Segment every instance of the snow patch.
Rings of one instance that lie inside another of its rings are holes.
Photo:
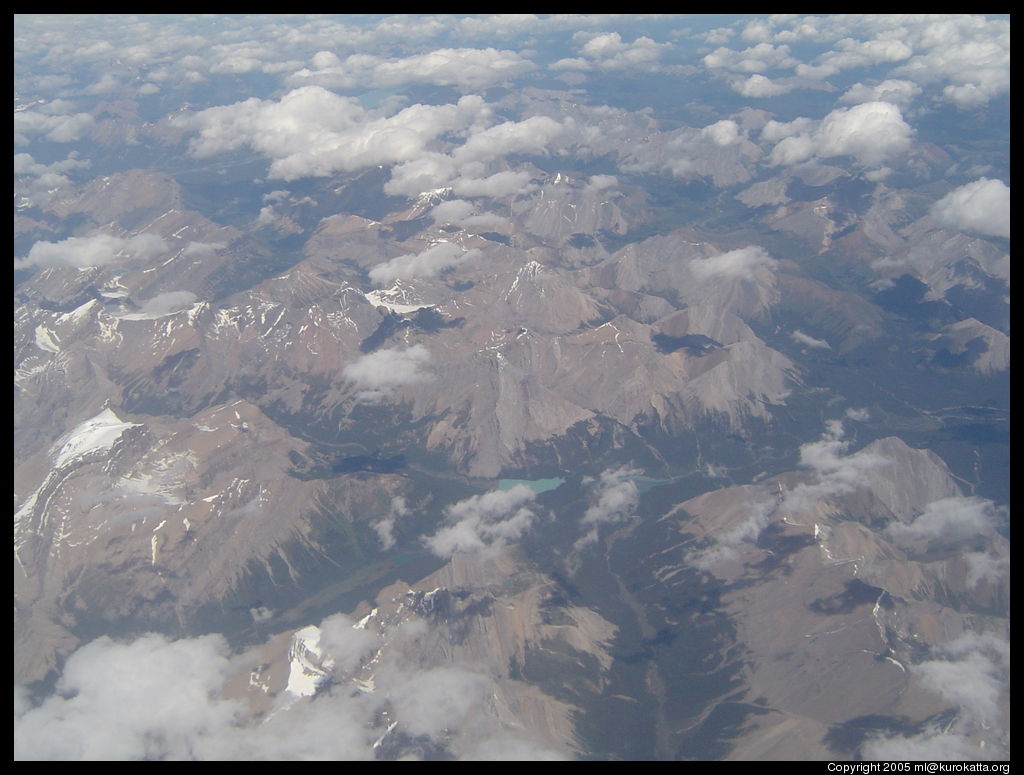
[[[328,675],[328,670],[332,663],[328,660],[324,661],[321,667],[320,630],[316,625],[311,625],[298,630],[293,634],[289,651],[290,670],[286,691],[293,696],[302,697],[314,695],[318,687]]]
[[[55,466],[60,468],[75,460],[93,452],[110,449],[126,430],[138,426],[138,423],[123,422],[110,408],[104,410],[94,417],[80,424],[58,441],[55,447],[59,449],[55,456]]]
[[[35,343],[38,348],[47,352],[60,353],[59,340],[54,341],[56,335],[44,326],[40,325],[35,328]]]

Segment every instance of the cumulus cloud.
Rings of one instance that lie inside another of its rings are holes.
[[[831,112],[811,131],[788,136],[777,143],[770,153],[769,162],[773,165],[790,165],[816,158],[831,158],[841,156],[852,156],[862,166],[875,167],[910,148],[912,129],[903,119],[899,107],[888,102],[867,102],[848,108],[839,108]],[[779,132],[779,127],[773,127],[771,133]]]
[[[731,88],[742,96],[755,99],[773,97],[788,93],[794,89],[791,85],[775,81],[761,74],[754,74],[746,78],[738,78],[730,79],[729,83]]]
[[[879,64],[900,62],[909,58],[914,50],[903,41],[891,38],[879,38],[863,41],[848,37],[838,41],[838,50],[830,51],[820,56],[816,66],[803,68],[806,73],[818,77],[827,77],[848,68],[866,67]],[[799,66],[796,72],[801,73]]]
[[[584,191],[588,192],[595,192],[616,186],[619,182],[617,176],[609,175],[600,174],[591,176],[588,182],[584,187]]]
[[[861,756],[865,761],[972,761],[1004,758],[1001,752],[979,748],[976,742],[958,731],[946,731],[937,727],[930,727],[919,735],[911,736],[870,737],[860,748]]]
[[[464,48],[439,48],[428,52],[404,57],[386,58],[363,53],[353,54],[343,60],[331,51],[318,51],[310,61],[311,66],[300,69],[286,78],[286,83],[291,86],[317,85],[332,88],[350,89],[359,86],[381,88],[392,88],[412,83],[429,83],[444,86],[453,86],[465,92],[483,90],[531,72],[537,66],[517,52],[489,48],[484,49]]]
[[[424,543],[436,555],[447,558],[456,553],[471,553],[480,552],[492,556],[498,554],[507,544],[520,538],[531,526],[536,516],[530,505],[537,495],[527,485],[519,484],[507,490],[497,490],[460,501],[445,509],[446,524],[433,535],[425,539]]]
[[[390,180],[383,187],[388,195],[413,197],[423,192],[448,187],[459,173],[456,163],[449,155],[437,152],[426,152],[416,159],[399,164],[393,168]]]
[[[709,139],[717,146],[727,146],[739,141],[739,126],[735,121],[729,120],[722,120],[701,129],[701,135]]]
[[[140,305],[140,313],[150,316],[158,316],[180,310],[193,304],[198,298],[194,293],[187,291],[173,291],[160,294],[147,300]]]
[[[314,641],[316,662],[334,682],[323,682],[316,694],[302,698],[283,691],[270,715],[255,718],[244,702],[223,698],[230,681],[251,669],[255,652],[233,654],[220,634],[176,641],[152,633],[123,644],[104,637],[77,649],[67,660],[54,693],[35,705],[23,687],[15,688],[14,759],[20,760],[373,760],[380,754],[374,744],[391,730],[381,724],[382,711],[408,737],[428,737],[459,758],[490,758],[506,750],[551,758],[557,755],[522,735],[505,730],[486,707],[497,688],[491,677],[464,667],[422,665],[407,659],[401,650],[380,651],[386,644],[380,634],[355,625],[348,616],[339,613],[325,618],[318,627],[304,627],[306,645]],[[373,658],[375,689],[353,691],[352,677]],[[412,636],[431,632],[427,621],[409,620],[398,627]]]
[[[976,108],[1010,91],[1010,25],[1008,20],[986,18],[979,15],[844,14],[819,16],[774,15],[765,19],[755,19],[745,25],[741,38],[758,46],[780,48],[786,44],[825,45],[829,48],[808,63],[790,63],[799,77],[825,79],[849,69],[892,66],[887,78],[910,81],[922,87],[939,86],[938,96],[963,108]],[[757,58],[746,52],[721,48],[704,58],[706,66],[740,72],[742,67],[757,68]],[[726,43],[727,36],[715,30],[713,44]],[[903,104],[891,95],[871,98]]]
[[[984,582],[997,583],[1008,576],[1010,568],[1009,558],[993,556],[984,552],[974,552],[963,555],[968,567],[966,579],[968,586],[973,588]]]
[[[879,101],[891,103],[906,108],[922,91],[921,87],[913,82],[908,80],[888,79],[873,86],[869,86],[858,82],[852,86],[840,97],[839,102],[845,104],[855,104]]]
[[[507,219],[492,213],[481,213],[475,205],[465,200],[457,199],[444,202],[431,210],[430,215],[436,224],[448,224],[462,227],[482,230],[503,228],[509,224]],[[460,258],[459,263],[465,260]]]
[[[1005,20],[987,20],[982,17],[961,15],[926,19],[914,25],[908,25],[905,36],[914,49],[914,55],[893,71],[892,75],[908,78],[924,85],[936,83],[943,84],[942,93],[944,98],[963,108],[976,108],[986,104],[993,99],[1009,92],[1010,80],[1010,22]]]
[[[343,369],[343,376],[362,389],[356,394],[357,400],[368,402],[378,401],[393,394],[397,389],[431,380],[434,376],[425,369],[431,359],[430,352],[425,346],[418,344],[403,350],[395,348],[378,350],[361,357]]]
[[[535,69],[535,65],[516,52],[491,49],[449,49],[441,48],[428,53],[380,63],[373,70],[373,84],[384,87],[395,86],[411,82],[426,82],[442,85],[456,86],[465,90],[480,90],[520,76]]]
[[[89,168],[92,164],[87,160],[79,159],[77,152],[71,151],[65,159],[48,164],[39,163],[28,153],[14,154],[15,192],[28,197],[36,204],[45,205],[57,191],[71,184],[71,180],[67,174],[75,170]]]
[[[103,234],[98,234],[86,237],[72,237],[56,243],[41,241],[34,244],[25,258],[14,260],[15,268],[34,266],[43,267],[69,266],[78,268],[93,267],[133,261],[146,262],[166,251],[167,246],[162,238],[151,234],[142,234],[126,238]]]
[[[253,99],[175,117],[175,125],[197,134],[188,144],[191,154],[202,157],[249,147],[271,159],[268,177],[289,180],[381,165],[393,165],[391,180],[384,186],[388,194],[413,196],[427,190],[450,186],[463,196],[507,196],[529,190],[529,175],[503,169],[488,175],[487,164],[510,154],[546,155],[558,140],[569,136],[574,126],[571,120],[560,122],[546,116],[532,116],[520,121],[506,121],[493,125],[493,109],[478,95],[463,96],[455,105],[410,105],[391,115],[364,109],[357,100],[337,95],[319,85],[307,85],[291,90],[278,100]],[[324,66],[336,67],[336,55],[321,51],[313,59]],[[347,70],[353,59],[365,60],[369,55],[351,55],[343,68]],[[462,70],[464,78],[473,70]]]
[[[845,430],[841,420],[831,420],[826,423],[826,429],[819,441],[806,443],[800,447],[800,465],[813,473],[813,479],[788,490],[778,508],[788,514],[798,514],[812,506],[817,502],[853,492],[868,472],[885,465],[888,461],[884,456],[862,450],[852,454],[845,454],[849,446],[849,441],[844,441]]]
[[[629,519],[638,504],[639,492],[634,480],[641,472],[635,469],[622,467],[614,469],[607,469],[596,479],[588,477],[583,481],[591,487],[591,504],[584,513],[581,522],[586,531],[573,545],[573,554],[575,555],[598,540],[600,525],[617,523]],[[570,564],[575,560],[570,558]]]
[[[378,636],[364,628],[356,627],[351,618],[340,613],[326,617],[320,624],[318,646],[324,656],[324,663],[338,677],[354,672],[362,663],[369,656],[380,646],[380,640]]]
[[[723,69],[741,73],[762,73],[772,69],[786,69],[794,67],[798,61],[791,56],[788,45],[774,46],[768,43],[760,43],[745,50],[737,51],[722,47],[703,57],[703,64],[710,69]]]
[[[466,143],[455,150],[452,155],[456,163],[461,166],[473,162],[485,162],[512,154],[538,154],[545,155],[552,144],[570,131],[572,125],[559,122],[546,116],[534,116],[521,121],[509,121],[475,132],[467,139]]]
[[[377,265],[369,271],[369,277],[375,284],[383,284],[399,279],[408,279],[416,277],[435,277],[448,269],[459,265],[479,255],[481,251],[475,248],[467,251],[454,243],[442,242],[431,246],[419,254],[406,254]]]
[[[1009,717],[1010,643],[991,633],[967,632],[938,648],[933,658],[910,667],[910,673],[926,687],[957,707],[957,717],[943,730],[931,729],[912,737],[877,737],[866,742],[862,749],[863,757],[871,759],[914,758],[975,760],[1005,758],[1008,752],[1008,731],[1004,726]],[[978,747],[978,739],[982,735],[991,744],[984,748]]]
[[[771,142],[777,142],[785,138],[802,134],[806,134],[812,131],[815,125],[814,120],[804,117],[799,117],[790,122],[780,122],[773,120],[768,121],[761,130],[761,138],[766,141]]]
[[[671,44],[660,44],[645,36],[638,37],[631,43],[624,42],[620,34],[616,32],[596,34],[578,33],[573,37],[576,42],[584,41],[579,51],[586,66],[575,69],[588,69],[592,67],[604,70],[626,70],[637,69],[654,70],[658,68],[661,55],[671,49]]]
[[[708,280],[715,277],[752,277],[759,269],[775,270],[776,262],[764,249],[758,246],[748,246],[714,256],[691,261],[687,266],[690,272],[694,274],[699,280]]]
[[[460,196],[477,197],[500,198],[527,193],[535,189],[535,185],[530,183],[530,173],[523,171],[515,171],[505,170],[483,178],[461,177],[452,182],[453,191]]]
[[[394,530],[397,519],[409,515],[409,510],[404,497],[396,496],[391,501],[388,516],[376,522],[372,526],[377,535],[383,551],[390,550],[395,544]]]
[[[35,138],[60,143],[68,143],[77,141],[87,134],[95,125],[95,120],[90,114],[84,113],[51,115],[38,111],[25,110],[14,113],[14,142],[16,146],[29,145]]]
[[[426,150],[427,144],[443,134],[464,130],[488,114],[488,110],[480,96],[463,97],[457,104],[435,106],[413,105],[387,118],[372,118],[355,100],[337,95],[319,86],[307,86],[288,92],[279,101],[252,99],[230,105],[211,108],[175,119],[177,125],[199,133],[189,146],[192,154],[201,157],[250,147],[272,159],[269,177],[290,180],[307,176],[324,176],[340,170],[353,170],[377,164],[391,164],[415,159]]]
[[[739,547],[744,543],[753,543],[757,541],[762,531],[768,524],[778,505],[772,499],[753,503],[749,507],[747,516],[731,529],[713,537],[711,545],[700,550],[692,552],[687,556],[687,561],[695,568],[709,572],[723,562],[734,560],[739,555]]]
[[[940,224],[955,229],[987,236],[1010,238],[1010,188],[1001,181],[985,178],[984,177],[953,190],[933,205],[930,213]]]
[[[995,514],[995,505],[990,501],[975,497],[952,497],[929,503],[923,512],[910,523],[894,523],[888,526],[885,533],[896,544],[909,547],[935,541],[945,545],[954,545],[987,533],[991,530]]]
[[[827,341],[815,338],[798,330],[794,330],[790,335],[793,340],[800,345],[814,349],[832,349]]]
[[[217,243],[191,242],[183,248],[181,253],[182,257],[191,258],[197,258],[211,255],[227,247],[226,243]]]
[[[15,722],[15,758],[51,760],[105,760],[188,759],[220,730],[226,730],[242,715],[240,703],[212,698],[212,694],[220,687],[230,667],[228,643],[218,634],[189,640],[171,641],[159,635],[148,635],[126,644],[103,637],[81,648],[69,657],[54,693],[39,706],[25,711]]]
[[[400,702],[393,702],[394,713],[399,724],[413,737],[424,736],[437,740],[441,738],[449,728],[456,728],[464,726],[481,703],[492,691],[491,681],[482,674],[455,667],[440,667],[429,670],[396,675],[394,681],[382,682],[382,688],[392,693],[394,699],[400,698]]]

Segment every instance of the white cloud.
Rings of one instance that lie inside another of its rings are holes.
[[[217,243],[191,242],[182,250],[181,257],[192,258],[196,258],[211,255],[218,251],[227,247],[226,243]]]
[[[319,86],[307,86],[291,91],[277,102],[252,99],[232,105],[212,108],[174,120],[178,125],[199,133],[190,143],[190,152],[199,157],[250,147],[272,159],[268,177],[288,180],[380,165],[395,165],[384,191],[393,195],[414,196],[427,190],[453,186],[462,196],[508,196],[530,190],[528,173],[502,170],[488,176],[486,164],[510,154],[548,154],[553,144],[570,133],[572,122],[561,123],[544,115],[488,126],[494,110],[476,95],[465,96],[454,105],[411,105],[386,118],[365,110],[354,100],[336,95]]]
[[[969,587],[973,588],[983,582],[997,583],[1008,576],[1010,568],[1010,562],[1008,557],[999,557],[981,552],[965,553],[964,558],[967,563],[968,569],[966,580]]]
[[[148,315],[161,315],[176,311],[193,304],[197,298],[196,294],[188,291],[173,291],[160,294],[145,301],[140,307],[140,313]]]
[[[844,38],[838,42],[839,50],[829,52],[819,57],[820,67],[836,72],[845,69],[898,62],[908,59],[914,50],[904,42],[893,38],[878,38],[865,41],[861,41],[850,38]]]
[[[793,68],[798,62],[790,54],[789,46],[784,45],[774,46],[768,43],[761,43],[744,50],[738,51],[722,47],[703,57],[703,64],[710,69],[722,69],[740,73],[763,73],[769,70]]]
[[[512,154],[537,154],[546,155],[551,144],[567,133],[570,127],[546,116],[534,116],[521,121],[508,121],[470,135],[465,144],[455,150],[452,155],[456,163],[461,166],[471,162],[485,162]]]
[[[15,687],[14,754],[15,760],[307,760],[371,760],[378,757],[373,743],[386,731],[379,721],[385,709],[407,736],[428,736],[458,757],[476,759],[500,756],[501,752],[532,752],[541,759],[557,755],[522,734],[504,729],[487,706],[497,687],[490,676],[462,667],[424,665],[406,659],[402,651],[390,651],[381,659],[382,638],[375,632],[356,627],[348,616],[337,614],[326,617],[317,629],[320,664],[331,672],[337,684],[325,684],[315,696],[299,699],[282,693],[272,714],[254,718],[244,702],[222,699],[229,681],[251,666],[254,653],[234,655],[220,634],[174,641],[152,633],[125,644],[103,637],[69,655],[55,692],[34,707],[24,687]],[[374,658],[375,692],[354,691],[349,678]],[[410,620],[399,626],[405,634],[433,632],[426,621]]]
[[[986,751],[968,736],[957,731],[947,731],[932,727],[918,735],[910,737],[870,737],[861,747],[860,752],[863,759],[869,761],[976,761],[988,758],[998,759],[1003,757],[999,751]]]
[[[531,526],[536,516],[528,504],[537,496],[527,485],[519,484],[507,490],[497,490],[463,500],[446,509],[446,524],[424,542],[435,555],[447,558],[456,553],[471,553],[480,552],[490,556],[497,554],[510,542],[519,539]]]
[[[832,46],[809,64],[801,63],[795,66],[796,75],[823,80],[848,69],[895,65],[886,77],[912,81],[921,86],[938,85],[943,98],[965,108],[978,107],[1009,91],[1010,77],[1010,21],[970,15],[843,14],[817,17],[796,16],[752,21],[744,32],[744,39],[761,44],[811,42]],[[728,66],[745,59],[740,52],[726,50],[715,53]],[[876,99],[900,102],[880,95]]]
[[[773,120],[768,121],[761,130],[761,138],[766,141],[771,142],[777,142],[785,138],[808,133],[812,131],[815,125],[814,120],[804,117],[799,117],[790,122],[780,122]]]
[[[407,675],[398,676],[393,687],[384,682],[383,688],[391,692],[394,700],[392,704],[397,722],[413,737],[426,736],[439,741],[450,728],[461,728],[470,720],[470,716],[493,691],[490,680],[482,674],[455,667],[439,667],[430,670],[413,672]]]
[[[852,156],[862,163],[871,166],[876,166],[888,158],[909,148],[912,130],[903,120],[899,107],[885,102],[869,102],[855,106],[847,110],[839,109],[832,111],[822,122],[815,133],[818,147],[817,154],[825,158],[840,156]]]
[[[1010,238],[1010,188],[999,180],[982,178],[953,190],[933,205],[930,214],[942,225],[959,230],[971,232],[987,236]]]
[[[841,440],[846,433],[841,420],[831,420],[826,423],[826,429],[819,441],[808,443],[800,446],[800,465],[812,471],[814,478],[808,483],[802,483],[787,491],[778,509],[787,514],[798,515],[817,502],[853,492],[861,483],[868,472],[885,465],[889,460],[883,456],[862,450],[849,455],[845,454],[850,442]]]
[[[716,276],[733,277],[752,277],[759,269],[775,270],[776,262],[764,249],[758,246],[748,246],[714,256],[701,259],[696,259],[686,264],[689,271],[701,280],[708,280]]]
[[[832,349],[827,341],[817,339],[798,330],[794,330],[790,335],[793,340],[799,344],[814,349]]]
[[[391,164],[415,159],[425,152],[429,143],[445,133],[465,130],[490,113],[481,97],[465,96],[455,105],[426,106],[413,105],[388,118],[373,118],[354,100],[336,95],[318,86],[307,86],[289,92],[278,101],[251,99],[231,105],[212,108],[176,119],[177,125],[199,132],[190,144],[190,152],[200,157],[236,150],[248,146],[272,159],[269,177],[289,180],[309,176],[324,176],[340,170],[352,170],[379,164]]]
[[[29,153],[19,153],[14,155],[15,192],[28,197],[36,204],[45,205],[57,191],[71,184],[71,179],[65,174],[74,170],[90,168],[91,164],[88,160],[79,159],[77,152],[71,151],[63,161],[56,161],[48,165],[37,162]]]
[[[399,164],[393,168],[391,178],[383,187],[388,195],[413,197],[422,192],[450,186],[459,173],[456,163],[449,155],[436,152],[426,152],[416,159]]]
[[[745,79],[741,78],[730,79],[729,83],[731,88],[742,96],[757,99],[778,96],[792,91],[793,86],[774,81],[760,74],[754,74]]]
[[[839,102],[845,104],[855,104],[879,101],[891,103],[905,108],[918,96],[922,93],[921,87],[911,81],[894,79],[887,79],[873,86],[869,86],[859,82],[850,87],[840,98]]]
[[[127,238],[98,234],[87,237],[72,237],[57,243],[41,241],[34,244],[25,258],[14,261],[15,268],[34,266],[44,267],[67,266],[82,268],[134,261],[148,261],[164,252],[168,247],[162,238],[151,234],[142,234]]]
[[[397,389],[431,380],[434,376],[425,369],[431,358],[430,352],[425,346],[418,344],[403,350],[395,348],[378,350],[361,357],[343,369],[343,376],[361,389],[357,394],[357,400],[369,402],[378,401],[390,395]]]
[[[394,530],[397,519],[409,515],[409,510],[404,497],[396,496],[392,498],[388,516],[376,522],[372,526],[380,541],[382,550],[386,551],[392,548],[395,544]]]
[[[709,139],[716,145],[724,147],[736,143],[739,139],[739,126],[735,121],[729,120],[721,120],[701,129],[701,135]]]
[[[452,181],[452,187],[455,193],[461,196],[477,197],[502,198],[527,193],[533,190],[537,187],[530,183],[530,173],[523,171],[502,171],[484,178],[462,177]]]
[[[767,500],[750,504],[748,516],[731,529],[723,533],[714,535],[711,545],[698,551],[691,552],[687,557],[688,563],[697,569],[711,572],[718,564],[735,559],[738,555],[740,545],[744,543],[753,543],[757,541],[761,533],[768,524],[778,505],[773,500]]]
[[[334,52],[320,51],[310,59],[311,68],[303,68],[286,77],[286,83],[291,86],[319,85],[330,88],[349,89],[359,87],[392,88],[412,83],[429,83],[444,86],[454,86],[464,92],[483,90],[531,72],[536,66],[521,54],[507,50],[463,48],[439,48],[428,52],[395,58],[386,58],[364,53],[352,54],[342,61]]]
[[[456,199],[444,202],[433,209],[430,214],[436,224],[449,224],[467,228],[473,228],[481,230],[502,228],[508,225],[507,219],[492,213],[480,213],[474,204],[465,200]]]
[[[566,70],[587,71],[593,69],[591,63],[585,59],[577,57],[563,58],[551,64],[549,68],[553,70]]]
[[[377,265],[369,271],[369,277],[375,284],[383,284],[398,279],[408,279],[418,277],[435,277],[445,270],[459,265],[480,255],[480,250],[476,248],[466,251],[454,243],[440,242],[417,254],[406,254]]]
[[[221,686],[230,665],[227,643],[219,634],[172,642],[159,635],[147,635],[125,645],[104,637],[84,646],[69,657],[57,685],[57,692],[37,707],[28,710],[15,720],[15,759],[72,760],[97,760],[188,759],[204,739],[230,727],[241,715],[240,702],[211,699],[211,694]]]
[[[630,70],[634,69],[655,70],[659,69],[659,61],[663,53],[671,49],[671,44],[660,44],[645,36],[638,37],[631,43],[625,43],[618,32],[600,33],[602,34],[578,33],[573,38],[577,41],[585,40],[580,50],[581,55],[588,64],[601,70]]]
[[[1007,730],[1002,728],[1009,715],[1010,643],[991,633],[979,633],[968,631],[939,648],[934,658],[911,666],[910,673],[926,687],[958,707],[958,716],[938,741],[934,730],[913,738],[894,738],[872,741],[865,747],[870,756],[901,751],[921,751],[920,742],[944,743],[934,754],[928,754],[932,759],[947,755],[962,759],[1003,758],[1005,752],[999,743],[1008,742]],[[980,733],[997,744],[994,750],[978,749],[970,739]],[[973,748],[973,755],[963,756]]]
[[[364,628],[356,628],[351,618],[340,613],[326,617],[319,625],[319,640],[318,645],[324,655],[325,664],[328,664],[335,675],[340,677],[354,672],[370,654],[380,647],[380,637]]]
[[[723,27],[714,29],[704,34],[704,41],[711,45],[721,45],[726,43],[735,35],[735,31],[727,27]]]
[[[924,85],[946,82],[942,91],[944,98],[964,108],[976,108],[988,103],[992,99],[1010,91],[1010,23],[1003,20],[988,20],[978,16],[929,17],[915,25],[908,25],[907,38],[914,48],[916,54],[893,71],[892,75],[908,78]]]
[[[590,484],[592,488],[590,498],[592,502],[583,515],[581,522],[586,531],[573,545],[573,554],[569,559],[570,569],[576,565],[578,553],[598,540],[600,525],[620,522],[629,518],[638,504],[639,492],[633,479],[642,473],[638,470],[623,467],[615,469],[606,469],[597,480],[589,477],[584,480],[584,484]]]
[[[839,108],[831,112],[810,132],[787,136],[772,149],[769,160],[772,165],[791,165],[813,158],[831,158],[841,156],[853,156],[860,165],[875,167],[910,148],[912,129],[903,119],[899,107],[888,102],[867,102],[848,108]]]
[[[935,540],[947,544],[955,544],[985,534],[991,530],[995,512],[994,505],[991,501],[974,497],[952,497],[929,503],[925,510],[910,523],[893,523],[886,528],[886,535],[897,544],[904,546]]]
[[[619,182],[617,177],[612,175],[607,175],[600,174],[591,176],[588,182],[584,188],[585,192],[595,192],[616,186]]]
[[[535,69],[535,65],[515,52],[492,49],[438,49],[428,53],[382,63],[373,68],[373,84],[384,87],[395,86],[410,82],[426,82],[435,84],[456,86],[464,90],[481,90],[520,76]]]
[[[42,112],[25,110],[14,113],[14,142],[17,147],[30,144],[33,139],[40,138],[53,142],[62,143],[74,142],[80,139],[95,126],[95,120],[90,114],[82,113],[67,115],[48,115]]]

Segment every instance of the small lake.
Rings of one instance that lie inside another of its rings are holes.
[[[502,491],[507,491],[520,484],[524,484],[530,487],[537,495],[557,488],[566,481],[564,478],[548,478],[546,479],[529,480],[515,479],[503,479],[499,481],[498,489]]]

